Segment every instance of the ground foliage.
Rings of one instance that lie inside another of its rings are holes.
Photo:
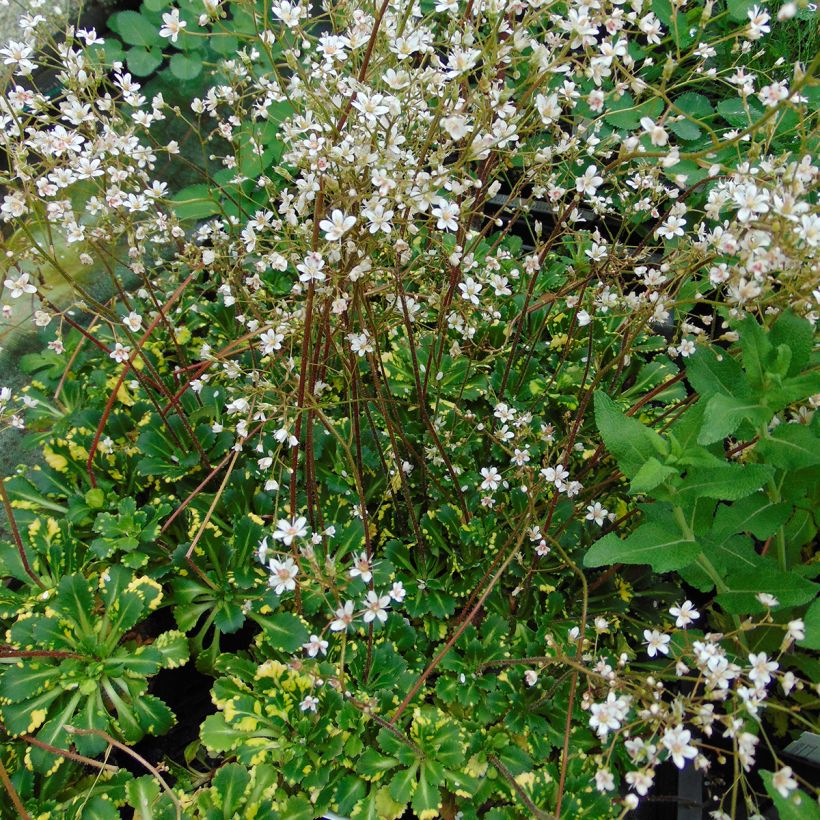
[[[44,455],[45,467],[22,469],[0,485],[11,537],[1,545],[0,768],[6,817],[317,817],[330,810],[354,818],[622,817],[650,793],[659,764],[731,773],[712,816],[754,815],[774,802],[782,818],[817,817],[816,794],[780,757],[787,742],[816,724],[820,608],[814,556],[818,474],[817,246],[816,21],[807,7],[744,2],[401,2],[324,4],[146,0],[139,9],[114,13],[107,36],[74,27],[56,44],[43,8],[23,18],[20,37],[0,50],[8,73],[0,120],[7,161],[0,212],[8,240],[4,300],[28,299],[45,348],[21,361],[32,382],[19,396],[2,391],[2,419]],[[157,681],[195,669],[210,681],[211,710],[197,728],[185,708],[169,709]],[[158,763],[141,754],[143,739],[186,728],[195,739]],[[101,303],[82,284],[86,268],[100,265],[117,296]],[[71,285],[76,302],[52,302],[54,282]]]

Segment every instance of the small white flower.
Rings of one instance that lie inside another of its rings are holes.
[[[351,578],[360,577],[363,582],[368,583],[372,580],[372,569],[371,564],[365,552],[362,552],[356,557],[353,568],[350,569],[349,574]]]
[[[308,695],[300,702],[300,707],[301,711],[311,711],[316,712],[319,701],[315,696]]]
[[[29,282],[30,277],[28,273],[22,273],[15,279],[5,279],[4,286],[9,289],[11,298],[15,299],[24,294],[34,294],[37,290],[35,286]]]
[[[316,657],[321,652],[324,656],[327,652],[328,642],[315,634],[310,636],[309,641],[303,644],[303,648],[310,657]]]
[[[319,225],[320,229],[325,232],[325,238],[329,241],[339,241],[355,224],[357,220],[354,216],[348,216],[338,209],[334,209],[331,214],[330,219],[321,220]]]
[[[756,595],[757,600],[763,605],[769,608],[774,608],[779,606],[779,600],[775,596],[765,592],[761,592]]]
[[[603,526],[607,519],[609,513],[599,502],[595,502],[594,504],[587,506],[587,515],[585,516],[586,520],[593,521],[599,526]]]
[[[377,619],[382,622],[387,621],[387,609],[390,604],[390,596],[379,596],[374,590],[369,590],[364,605],[365,611],[363,617],[364,623],[369,623]]]
[[[785,766],[773,774],[772,779],[772,785],[780,794],[783,798],[788,798],[791,792],[795,791],[798,787],[798,783],[794,777],[791,767]]]
[[[142,316],[134,311],[131,311],[127,316],[123,317],[122,324],[129,328],[133,332],[138,332],[142,326]]]
[[[669,651],[670,636],[664,634],[656,630],[644,630],[643,634],[647,648],[647,653],[650,657],[654,657],[659,653],[664,655],[668,655]]]
[[[296,583],[295,579],[298,573],[298,569],[292,558],[288,557],[283,562],[272,558],[269,565],[271,574],[269,584],[277,595],[281,595],[285,591],[292,591],[296,588]]]
[[[180,33],[187,25],[187,21],[180,20],[178,8],[173,8],[170,13],[166,13],[162,15],[163,26],[159,29],[159,35],[164,38],[170,38],[172,43],[176,43]]]
[[[598,791],[603,792],[612,791],[615,786],[614,775],[607,769],[601,769],[596,772],[595,777],[595,784]]]
[[[119,363],[124,363],[128,361],[131,353],[130,347],[124,346],[121,343],[117,342],[114,348],[109,355],[113,360]]]
[[[353,601],[347,600],[344,605],[336,609],[335,613],[335,618],[330,624],[330,630],[336,632],[346,630],[353,621],[354,605]]]
[[[698,753],[696,748],[690,744],[691,738],[691,731],[684,729],[682,724],[670,729],[666,729],[661,741],[663,745],[667,750],[671,759],[677,768],[683,769],[687,760],[695,758]]]
[[[277,522],[277,529],[273,534],[273,538],[277,540],[282,540],[285,546],[290,546],[296,538],[304,538],[307,534],[306,521],[305,517],[300,516],[292,521],[282,519]]]
[[[524,677],[525,681],[529,687],[535,686],[538,680],[539,676],[537,670],[525,670]]]
[[[694,605],[690,600],[686,600],[682,604],[671,607],[669,611],[672,616],[676,618],[676,626],[679,628],[686,628],[692,623],[700,617],[700,613],[695,609]]]

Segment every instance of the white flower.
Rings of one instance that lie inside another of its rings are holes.
[[[687,760],[695,758],[698,753],[696,748],[690,744],[692,736],[690,730],[684,729],[681,724],[673,728],[665,730],[661,741],[663,745],[669,753],[670,757],[677,768],[683,769]]]
[[[28,273],[22,273],[15,279],[5,279],[4,286],[9,289],[11,298],[15,299],[24,294],[34,294],[37,290],[35,286],[29,282],[30,277]]]
[[[335,614],[335,618],[330,624],[330,630],[336,632],[346,630],[353,620],[354,605],[353,601],[347,600],[344,605],[336,609]]]
[[[601,769],[596,772],[595,777],[595,784],[598,791],[603,792],[612,791],[615,786],[614,775],[607,769]]]
[[[297,264],[297,269],[300,273],[299,278],[301,282],[319,281],[320,282],[325,280],[326,276],[323,270],[325,263],[323,257],[318,252],[311,252],[306,255],[303,261]]]
[[[348,339],[350,343],[351,351],[360,357],[364,357],[369,352],[373,352],[374,350],[368,331],[364,330],[361,334],[352,333],[348,334]]]
[[[793,776],[793,772],[790,766],[785,766],[773,774],[772,779],[772,785],[780,794],[783,798],[788,798],[790,793],[798,788],[798,784],[796,780]]]
[[[763,605],[769,608],[774,608],[779,606],[779,600],[775,596],[765,592],[761,592],[756,595],[757,600]]]
[[[496,491],[502,478],[495,467],[483,468],[480,470],[483,480],[480,485],[480,489],[487,491]]]
[[[348,216],[338,209],[334,209],[329,220],[327,219],[320,221],[319,228],[325,232],[325,238],[330,241],[339,241],[355,224],[357,220],[354,216]]]
[[[170,13],[163,14],[162,19],[164,25],[159,31],[159,35],[164,38],[170,38],[172,43],[176,43],[179,33],[187,26],[187,22],[180,20],[178,8],[173,8]]]
[[[780,665],[775,661],[770,661],[764,651],[757,654],[751,653],[748,658],[751,669],[748,675],[749,679],[758,686],[765,687],[771,680],[771,673],[776,671]]]
[[[392,230],[391,220],[394,214],[394,210],[385,210],[385,206],[380,203],[371,208],[362,211],[363,216],[367,218],[370,223],[369,230],[370,234],[376,234],[379,230],[389,235]]]
[[[669,651],[670,636],[664,634],[656,630],[644,630],[643,634],[647,648],[647,653],[650,657],[654,657],[659,653],[664,655],[668,655]]]
[[[654,778],[654,771],[650,769],[648,770],[628,771],[625,777],[626,781],[635,792],[641,796],[645,796],[652,786]]]
[[[305,517],[300,516],[292,521],[282,519],[277,522],[277,529],[273,534],[273,538],[277,540],[282,540],[285,546],[290,546],[296,538],[304,538],[307,534],[306,521]]]
[[[700,613],[695,609],[694,605],[690,600],[686,600],[682,604],[671,607],[669,611],[672,616],[676,618],[676,626],[684,629],[700,617]]]
[[[130,347],[124,346],[121,343],[117,342],[114,348],[109,355],[112,359],[119,363],[124,363],[128,361],[130,356],[131,351]]]
[[[483,286],[479,283],[475,281],[472,277],[468,277],[465,282],[459,283],[458,287],[461,292],[462,298],[469,301],[475,305],[479,305],[479,294],[481,293]]]
[[[644,117],[640,119],[640,124],[644,130],[650,137],[652,145],[660,147],[667,145],[668,141],[668,133],[662,126],[656,123],[650,117]]]
[[[329,642],[314,634],[310,636],[309,641],[303,644],[303,648],[310,657],[316,657],[320,651],[323,655],[327,653],[328,643]]]
[[[439,230],[457,231],[458,227],[458,217],[460,213],[459,204],[447,202],[446,200],[441,200],[439,205],[431,210],[432,215],[438,218],[436,225]]]
[[[525,670],[524,677],[525,681],[529,687],[535,686],[538,680],[539,676],[537,670]]]
[[[350,569],[349,574],[351,578],[360,577],[365,584],[370,582],[372,578],[372,567],[365,552],[362,552],[356,557],[353,568]]]
[[[599,526],[603,526],[609,513],[599,502],[596,502],[592,505],[587,506],[587,511],[586,520],[593,521]]]
[[[303,711],[311,711],[315,712],[319,703],[318,698],[308,695],[300,702],[300,709]]]
[[[576,192],[588,195],[594,195],[598,188],[604,183],[604,178],[598,175],[598,169],[593,165],[589,165],[583,175],[576,179]]]
[[[406,596],[406,591],[403,586],[402,582],[398,581],[393,583],[392,587],[389,594],[392,599],[399,603],[403,601]]]
[[[127,316],[123,317],[122,324],[129,328],[133,332],[138,332],[142,326],[142,316],[134,311],[131,311]]]
[[[285,591],[291,591],[295,589],[296,585],[295,579],[298,573],[298,569],[292,558],[288,557],[283,562],[272,558],[269,565],[271,574],[269,584],[277,595],[281,595]]]
[[[800,641],[805,639],[805,622],[801,619],[794,619],[796,620],[789,621],[787,625],[787,637],[792,641]]]
[[[677,236],[683,236],[684,232],[685,220],[673,214],[668,216],[664,223],[655,231],[656,236],[662,237],[665,239],[670,240]]]
[[[284,334],[277,332],[271,328],[260,334],[261,349],[263,355],[269,355],[281,349],[284,338]]]
[[[367,594],[366,600],[364,602],[365,611],[363,617],[364,623],[369,623],[377,619],[382,622],[387,621],[387,609],[390,604],[390,596],[379,596],[375,591],[371,590]]]

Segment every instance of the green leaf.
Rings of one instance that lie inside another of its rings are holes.
[[[721,500],[737,500],[749,495],[764,485],[771,476],[772,470],[768,465],[756,464],[746,465],[730,464],[711,467],[695,467],[689,470],[683,482],[678,489],[678,494],[682,500],[689,501],[700,498],[711,498]]]
[[[416,776],[418,769],[418,764],[414,763],[411,767],[401,770],[394,775],[390,782],[389,788],[391,797],[399,803],[406,803],[412,798],[416,790],[417,784]]]
[[[223,816],[227,818],[235,815],[244,801],[245,793],[250,782],[250,775],[245,767],[237,763],[230,763],[221,767],[214,777],[213,785],[219,793],[221,798]]]
[[[211,752],[219,753],[231,751],[247,741],[248,733],[237,729],[226,723],[223,713],[219,712],[206,717],[200,729],[200,736],[205,747]]]
[[[185,55],[180,53],[176,53],[171,57],[170,64],[170,69],[174,76],[181,80],[186,81],[196,78],[202,71],[203,65],[202,60],[197,54]]]
[[[757,428],[768,423],[772,416],[772,411],[750,399],[743,399],[721,393],[717,393],[708,400],[704,414],[703,425],[698,438],[698,443],[705,445],[711,444],[722,440],[736,431],[743,421],[749,421]]]
[[[196,184],[184,188],[171,198],[174,212],[180,220],[199,220],[220,212],[220,206],[208,185],[204,184]]]
[[[364,781],[354,775],[350,775],[341,779],[334,797],[337,811],[343,815],[350,815],[357,803],[364,799],[367,793],[367,787]]]
[[[720,505],[716,511],[713,531],[716,535],[748,532],[760,540],[765,540],[775,533],[788,519],[792,509],[789,503],[774,503],[765,492],[758,492],[730,505]]]
[[[711,103],[707,97],[701,94],[693,92],[686,92],[675,100],[675,105],[689,117],[694,120],[703,120],[708,118],[714,113],[714,109]]]
[[[608,124],[623,130],[632,130],[639,127],[640,119],[644,117],[656,118],[663,111],[663,101],[659,98],[655,98],[636,105],[631,93],[627,92],[616,99],[612,97],[607,103],[607,107],[604,118]]]
[[[115,13],[108,19],[109,27],[119,35],[123,41],[131,45],[149,47],[162,45],[163,39],[159,34],[159,29],[144,16],[138,12],[128,10]]]
[[[748,23],[748,12],[755,4],[756,0],[727,0],[727,6],[730,18],[737,22],[744,23]]]
[[[791,793],[787,797],[783,797],[775,787],[773,781],[774,773],[766,771],[760,771],[766,790],[773,801],[779,820],[816,820],[820,816],[817,801],[802,791],[798,789]]]
[[[609,533],[597,541],[587,552],[584,559],[584,565],[590,567],[610,566],[617,563],[632,564],[649,564],[655,572],[667,572],[680,569],[695,561],[701,551],[701,545],[686,539],[676,530],[652,523],[648,523],[641,526],[625,539],[621,540],[615,533]]]
[[[129,805],[135,810],[134,817],[140,820],[154,820],[153,805],[160,795],[160,785],[153,777],[147,775],[130,781],[126,785],[126,792]]]
[[[672,475],[677,475],[678,471],[673,467],[661,464],[656,458],[650,457],[641,467],[635,475],[630,485],[630,492],[635,494],[640,493],[646,493],[654,489]]]
[[[667,446],[663,439],[655,432],[642,424],[636,419],[627,416],[620,410],[612,399],[602,392],[596,392],[594,400],[596,424],[608,449],[616,459],[621,470],[627,477],[633,478],[648,459],[659,455],[664,456],[667,451]]]
[[[717,109],[718,113],[732,126],[736,128],[746,128],[760,119],[763,115],[763,110],[756,105],[752,100],[747,100],[745,104],[740,98],[732,98],[718,102]]]
[[[429,781],[427,771],[423,767],[412,802],[412,807],[417,817],[424,813],[434,812],[433,816],[437,816],[438,812],[441,807],[441,796],[438,785],[434,784]]]
[[[766,565],[754,570],[747,570],[731,574],[725,580],[728,590],[717,595],[716,600],[727,613],[743,615],[763,612],[767,608],[757,600],[758,593],[768,593],[773,595],[779,600],[779,607],[799,606],[812,600],[820,587],[792,572],[784,572],[775,568],[772,562],[767,561]]]
[[[717,354],[712,348],[700,347],[691,358],[687,366],[686,375],[688,380],[694,389],[703,396],[708,397],[718,393],[731,397],[746,398],[750,397],[750,388],[742,369],[739,363],[727,353]]]
[[[820,462],[820,442],[811,427],[801,424],[785,423],[775,428],[771,435],[760,440],[756,447],[756,452],[763,457],[765,461],[785,470],[795,470],[814,466]]]
[[[689,119],[680,119],[668,122],[669,129],[680,138],[686,141],[692,141],[698,139],[702,134],[700,127]]]
[[[820,650],[820,597],[811,604],[803,619],[805,627],[805,638],[797,642],[799,646],[814,650]]]
[[[141,77],[145,77],[151,75],[163,61],[163,55],[159,48],[147,49],[141,46],[134,46],[126,52],[126,60],[129,71],[136,76]]]
[[[259,617],[258,622],[262,628],[266,639],[276,648],[288,653],[293,652],[300,648],[309,638],[308,632],[301,620],[291,613],[284,612],[269,616]]]
[[[771,328],[769,334],[770,340],[775,347],[786,345],[791,351],[791,361],[787,375],[793,376],[809,365],[814,341],[814,331],[812,325],[806,320],[788,310],[781,313]]]

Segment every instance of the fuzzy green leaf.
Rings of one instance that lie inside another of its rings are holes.
[[[588,550],[584,559],[584,565],[588,567],[610,566],[617,563],[632,564],[649,564],[655,572],[667,572],[680,569],[693,562],[701,551],[701,545],[683,538],[677,530],[652,523],[641,526],[625,539],[621,540],[615,533],[610,533],[602,537]]]

